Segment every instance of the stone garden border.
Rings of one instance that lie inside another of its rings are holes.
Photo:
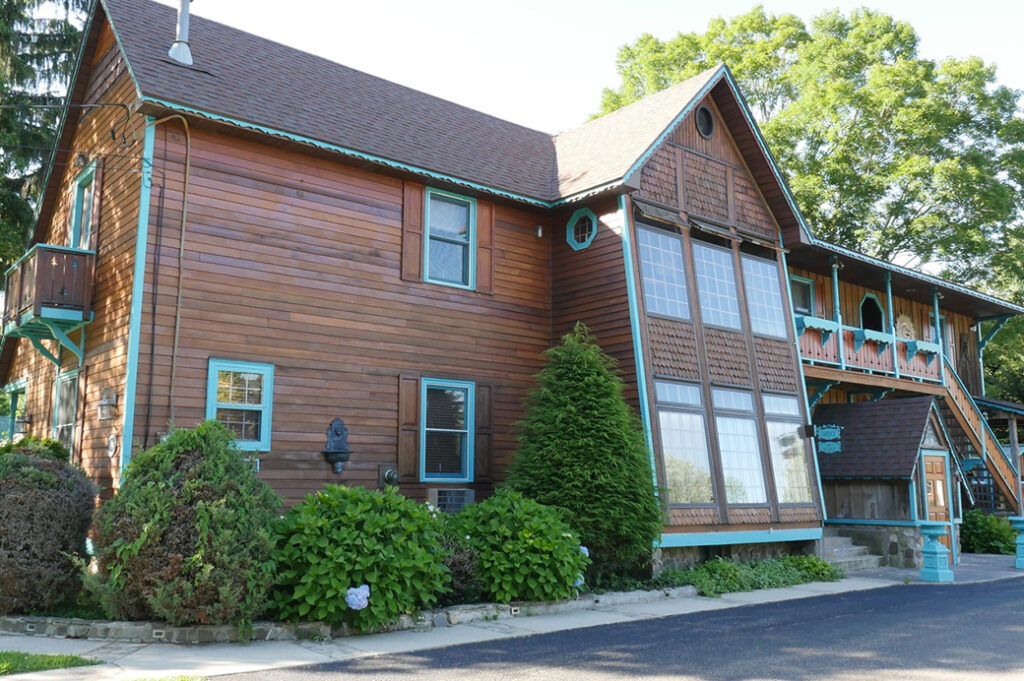
[[[236,625],[201,625],[174,627],[161,622],[140,621],[129,622],[36,616],[9,615],[0,617],[0,635],[16,635],[142,643],[198,644],[240,641],[239,630]],[[394,625],[378,631],[425,630],[435,627],[446,627],[458,624],[582,610],[603,606],[650,602],[664,599],[697,596],[696,588],[685,586],[648,591],[612,592],[598,595],[586,594],[571,600],[548,602],[516,602],[509,604],[478,604],[453,606],[425,611],[416,616],[402,615]],[[358,634],[345,626],[334,628],[320,622],[292,624],[261,621],[253,623],[250,641],[330,640]]]

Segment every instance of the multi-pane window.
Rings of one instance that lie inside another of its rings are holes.
[[[471,482],[473,478],[474,402],[475,383],[432,379],[424,378],[422,382],[420,432],[421,452],[421,480],[436,482]]]
[[[694,262],[701,313],[705,324],[740,330],[741,324],[738,305],[736,281],[732,253],[727,250],[695,242],[693,246]]]
[[[809,503],[813,501],[806,446],[797,398],[788,396],[766,394],[762,396],[767,422],[767,433],[779,503]]]
[[[472,289],[475,284],[474,279],[475,251],[474,247],[476,208],[475,200],[438,190],[426,190],[426,234],[425,269],[427,281]]]
[[[713,395],[715,410],[715,421],[728,504],[757,504],[766,503],[767,499],[757,427],[753,414],[753,404],[751,395],[743,391],[715,389]]]
[[[73,448],[74,432],[77,410],[78,371],[72,371],[58,375],[56,383],[53,422],[53,438],[63,444],[70,452]]]
[[[785,309],[782,302],[778,270],[776,262],[745,255],[742,258],[743,277],[752,333],[785,338],[787,334]]]
[[[647,312],[683,319],[690,319],[687,287],[681,240],[676,236],[660,231],[641,228],[638,232],[638,237],[645,305]]]
[[[69,238],[69,246],[76,248],[88,249],[90,244],[93,215],[96,166],[95,162],[78,175],[75,181]]]
[[[238,447],[244,450],[270,451],[274,370],[273,365],[238,361],[210,359],[208,376],[206,418],[216,420],[224,425],[235,434]]]
[[[705,420],[700,391],[696,385],[662,381],[657,381],[655,385],[660,432],[665,470],[665,482],[670,503],[677,504],[709,504],[714,502],[712,481],[705,427]]]

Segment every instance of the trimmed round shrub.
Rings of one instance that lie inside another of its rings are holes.
[[[573,597],[582,582],[582,576],[590,562],[577,537],[563,520],[559,510],[539,503],[510,490],[501,489],[493,496],[481,502],[469,505],[450,520],[451,532],[457,536],[469,536],[468,544],[475,551],[477,562],[477,575],[484,593],[490,600],[505,603],[515,600],[532,601],[550,601]]]
[[[548,363],[539,376],[539,387],[530,394],[526,419],[519,424],[519,448],[506,485],[528,497],[566,510],[568,523],[579,533],[581,542],[590,548],[592,560],[591,581],[599,585],[603,573],[626,575],[642,573],[649,563],[654,540],[661,534],[662,515],[653,484],[650,457],[640,423],[623,398],[623,382],[615,375],[615,362],[599,348],[582,322],[555,347],[547,351]]]
[[[82,580],[81,564],[86,553],[85,543],[95,504],[97,488],[80,469],[67,463],[67,450],[52,441],[27,440],[13,446],[7,445],[0,449],[0,613],[45,612],[74,602],[81,590]]]
[[[318,620],[333,626],[346,624],[360,631],[367,631],[393,624],[400,615],[432,607],[448,581],[448,572],[443,563],[445,556],[441,543],[441,523],[434,511],[399,494],[394,487],[382,491],[328,484],[323,490],[307,496],[304,501],[288,511],[279,527],[278,551],[279,583],[275,600],[280,616],[286,620]]]
[[[1015,555],[1017,533],[1011,526],[1008,520],[980,510],[975,509],[966,511],[960,530],[961,545],[964,552],[1010,555]]]
[[[205,421],[193,430],[177,429],[163,442],[135,457],[125,472],[119,492],[102,506],[97,516],[95,546],[99,567],[97,591],[109,616],[119,619],[161,619],[175,626],[187,624],[247,624],[262,612],[275,579],[273,527],[281,501],[265,482],[259,480],[234,443],[233,433],[214,421]]]

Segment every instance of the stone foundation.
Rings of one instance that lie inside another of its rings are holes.
[[[873,554],[882,556],[884,565],[891,567],[919,569],[923,566],[922,550],[924,539],[918,527],[881,525],[865,525],[845,526],[835,526],[839,535],[851,538],[856,544],[867,546]]]
[[[653,573],[656,576],[667,569],[683,569],[692,567],[696,564],[720,557],[727,558],[736,562],[746,562],[795,555],[817,555],[817,541],[801,541],[799,542],[779,542],[744,544],[697,547],[666,547],[655,550],[652,563]]]

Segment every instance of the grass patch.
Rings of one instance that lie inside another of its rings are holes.
[[[72,655],[53,655],[33,654],[9,651],[0,651],[0,676],[71,667],[86,666],[101,664],[99,660],[88,659]]]

